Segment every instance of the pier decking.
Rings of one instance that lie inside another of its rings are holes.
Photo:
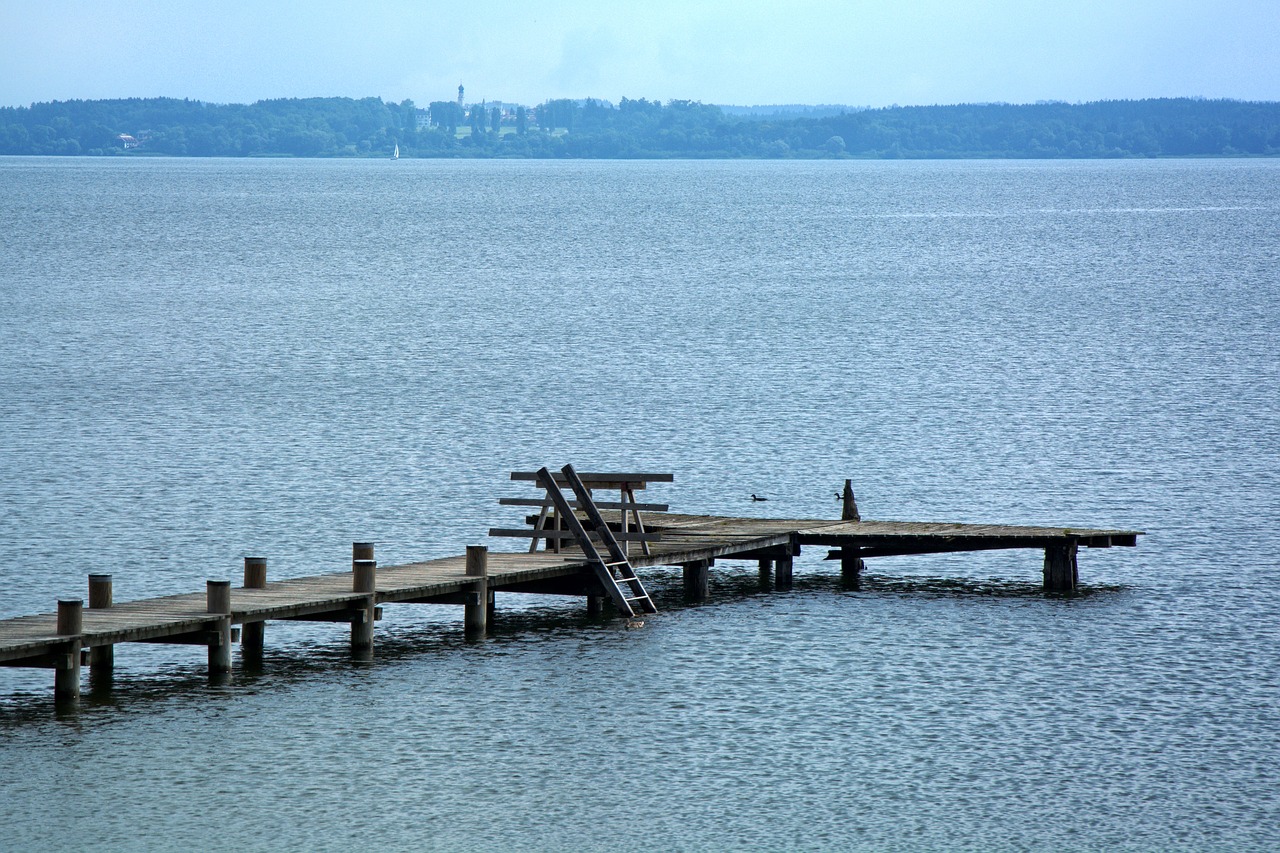
[[[480,546],[468,547],[467,554],[396,566],[376,567],[371,543],[354,543],[352,571],[267,582],[264,558],[245,558],[245,586],[233,589],[228,581],[210,581],[205,591],[114,604],[110,576],[91,575],[88,608],[79,600],[60,600],[58,612],[0,620],[0,665],[54,668],[56,696],[63,701],[78,697],[82,658],[93,667],[111,667],[113,645],[132,641],[207,645],[211,672],[230,669],[234,626],[240,626],[245,654],[262,651],[263,624],[270,620],[302,620],[350,623],[353,649],[370,650],[379,606],[388,603],[443,603],[464,605],[468,633],[483,635],[496,591],[585,596],[595,611],[612,595],[622,615],[631,615],[627,602],[641,602],[652,612],[640,575],[611,577],[624,562],[638,570],[658,566],[682,565],[686,596],[697,601],[708,595],[708,571],[717,559],[756,560],[781,589],[791,584],[793,558],[806,546],[826,546],[846,577],[856,579],[866,559],[884,556],[1016,548],[1043,549],[1045,556],[1043,577],[1046,590],[1073,590],[1077,584],[1076,549],[1135,545],[1139,532],[1125,530],[881,521],[726,517],[649,511],[642,515],[633,490],[670,475],[582,475],[590,488],[620,487],[623,500],[591,506],[590,489],[557,514],[551,488],[545,500],[507,499],[503,503],[542,506],[542,512],[528,529],[499,529],[494,532],[546,540],[546,550],[491,552]],[[596,553],[591,541],[614,539],[616,560]],[[599,526],[590,522],[612,508],[619,512]],[[846,492],[845,515],[857,515],[850,492]],[[644,553],[632,553],[627,543],[640,541]],[[580,532],[562,530],[563,521]]]

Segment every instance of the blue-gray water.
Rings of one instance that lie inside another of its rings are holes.
[[[112,572],[117,600],[199,589],[206,578],[237,578],[244,554],[267,555],[273,578],[343,568],[353,539],[376,539],[381,563],[453,554],[519,516],[493,499],[521,491],[505,473],[540,465],[673,470],[677,483],[651,493],[682,511],[834,517],[842,478],[852,477],[864,517],[1130,527],[1147,531],[1138,548],[1081,551],[1081,596],[1040,594],[1038,552],[1014,552],[873,560],[862,591],[843,590],[820,548],[799,558],[794,592],[761,592],[751,564],[718,563],[709,605],[680,607],[676,570],[654,575],[664,611],[638,632],[587,620],[577,600],[502,596],[493,639],[465,645],[456,608],[388,607],[374,664],[351,662],[342,626],[270,624],[264,668],[210,686],[200,648],[121,646],[114,692],[87,696],[78,715],[54,715],[50,672],[0,668],[0,850],[1259,850],[1280,848],[1280,570],[1280,307],[1280,162],[700,163],[81,160],[0,159],[0,617],[51,610],[57,597],[82,596],[88,572]]]

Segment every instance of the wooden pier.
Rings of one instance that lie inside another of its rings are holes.
[[[353,543],[351,572],[269,581],[265,557],[245,557],[243,585],[234,589],[228,580],[210,580],[202,592],[115,603],[111,575],[90,575],[87,608],[80,598],[59,600],[57,612],[0,621],[0,666],[43,667],[55,670],[55,699],[66,703],[79,697],[82,663],[103,672],[114,666],[114,645],[132,642],[206,645],[210,672],[228,672],[237,635],[245,657],[261,654],[268,620],[287,620],[349,623],[353,653],[370,655],[380,606],[387,603],[462,604],[467,636],[484,636],[497,591],[582,596],[595,613],[609,600],[620,617],[657,611],[643,585],[641,570],[657,566],[682,566],[686,598],[696,601],[707,598],[709,571],[718,559],[753,560],[779,589],[791,585],[793,561],[804,546],[826,546],[829,559],[840,560],[844,578],[855,583],[867,559],[889,556],[1019,548],[1044,551],[1043,581],[1046,591],[1073,591],[1078,584],[1077,549],[1136,545],[1138,531],[861,520],[847,481],[841,520],[775,519],[675,514],[663,504],[641,503],[634,494],[654,482],[671,482],[671,474],[616,473],[578,474],[568,465],[560,472],[516,472],[511,479],[536,482],[545,494],[535,498],[504,498],[502,504],[537,508],[524,527],[494,528],[490,535],[528,538],[529,550],[491,553],[486,546],[469,546],[463,555],[388,567],[376,566],[373,543]],[[617,490],[619,501],[600,501],[601,492]]]

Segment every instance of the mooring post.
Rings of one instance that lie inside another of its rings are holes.
[[[789,556],[778,557],[775,562],[775,584],[777,589],[789,589],[792,585],[793,557]]]
[[[206,609],[208,613],[224,616],[214,622],[208,646],[208,667],[211,674],[230,672],[231,668],[231,582],[226,580],[207,580],[206,589]]]
[[[489,603],[489,597],[487,580],[488,570],[488,546],[470,545],[466,547],[465,566],[465,575],[475,579],[467,593],[467,602],[464,606],[464,633],[468,639],[480,639],[486,634]]]
[[[57,604],[56,632],[59,636],[68,638],[64,651],[55,655],[55,703],[75,703],[80,697],[82,632],[83,628],[83,599],[60,599]]]
[[[861,521],[850,479],[846,479],[844,485],[842,496],[842,520],[847,521]]]
[[[684,593],[686,599],[695,602],[705,601],[709,595],[709,573],[710,561],[705,559],[692,561],[682,564]]]
[[[1077,559],[1078,543],[1076,539],[1070,538],[1061,543],[1047,546],[1044,553],[1043,584],[1044,591],[1075,591],[1078,584],[1078,574]]]
[[[859,585],[861,573],[865,567],[857,549],[849,546],[842,546],[840,550],[841,576],[846,586],[850,585],[855,586]],[[861,521],[850,479],[845,479],[842,495],[842,510],[841,521]]]
[[[88,578],[88,609],[109,609],[113,606],[112,574],[90,574]],[[90,671],[91,675],[109,672],[113,669],[114,657],[112,644],[90,647],[89,656]]]
[[[245,622],[241,628],[241,642],[242,654],[258,657],[262,655],[264,649],[265,621]],[[266,587],[267,569],[267,559],[263,557],[245,557],[243,588],[248,589],[262,589]]]
[[[353,651],[358,652],[370,651],[373,647],[376,612],[376,562],[373,558],[374,544],[370,542],[355,542],[352,551],[353,592],[368,594],[364,604],[353,616],[351,624],[351,646]]]

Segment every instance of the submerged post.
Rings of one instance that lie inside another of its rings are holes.
[[[682,564],[683,574],[684,595],[687,600],[695,602],[705,601],[709,595],[709,569],[711,562],[705,559],[692,561]]]
[[[224,580],[208,580],[206,587],[206,611],[211,614],[218,614],[224,617],[215,621],[212,630],[208,645],[208,665],[210,674],[230,672],[231,668],[231,582]]]
[[[840,553],[841,573],[842,581],[850,585],[856,585],[860,583],[861,573],[865,567],[864,561],[858,555],[860,551],[849,546],[844,546]]]
[[[58,636],[68,638],[65,650],[55,655],[55,703],[75,703],[80,697],[81,656],[83,621],[83,601],[79,599],[60,599],[57,605],[57,616],[56,629]]]
[[[777,589],[789,589],[792,585],[793,557],[787,556],[777,558],[775,562],[775,585]]]
[[[1046,547],[1044,554],[1043,587],[1045,591],[1075,591],[1078,584],[1078,574],[1077,559],[1078,543],[1076,539],[1070,538],[1059,544],[1054,544]]]
[[[110,609],[113,605],[112,574],[90,574],[88,578],[88,609]],[[90,674],[108,672],[112,670],[114,663],[114,648],[111,644],[91,647],[89,653]]]
[[[465,566],[465,575],[475,579],[466,593],[467,602],[464,606],[464,632],[468,639],[479,639],[485,635],[487,628],[488,606],[488,586],[487,582],[488,568],[488,546],[470,545],[466,547]]]
[[[241,629],[241,642],[242,654],[260,657],[264,649],[265,621],[245,622]],[[248,589],[262,589],[266,587],[267,567],[267,559],[263,557],[244,557],[244,575],[243,588]]]
[[[373,558],[374,545],[370,542],[353,542],[353,592],[367,594],[365,601],[353,616],[351,624],[351,645],[353,652],[370,652],[373,647],[376,603],[376,562]]]

